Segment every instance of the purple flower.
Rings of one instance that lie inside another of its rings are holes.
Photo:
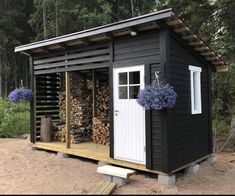
[[[31,101],[32,99],[32,91],[31,89],[23,88],[18,88],[14,90],[8,95],[9,100],[17,102],[15,101]]]
[[[141,105],[147,110],[153,109],[160,110],[164,108],[172,108],[175,106],[176,102],[177,95],[175,91],[174,92],[173,87],[169,86],[169,84],[163,85],[154,84],[152,85],[146,86],[145,89],[139,91],[137,102]]]

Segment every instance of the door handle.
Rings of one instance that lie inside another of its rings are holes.
[[[118,115],[119,110],[114,110],[115,114],[115,116],[119,116]]]

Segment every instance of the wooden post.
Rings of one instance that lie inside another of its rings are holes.
[[[37,140],[37,132],[36,134],[37,129],[36,127],[37,123],[36,120],[37,122],[36,107],[36,101],[37,97],[36,99],[37,86],[36,82],[37,80],[36,76],[33,76],[33,97],[32,106],[33,104],[31,112],[34,114],[32,114],[33,124],[33,138],[34,136],[33,142],[34,144]]]
[[[66,147],[69,148],[70,148],[71,144],[70,146],[70,74],[67,70],[65,73],[65,77],[66,93]]]
[[[93,82],[92,80],[93,84],[93,118],[96,117],[96,82],[95,69],[93,69],[92,72],[92,78]]]
[[[33,74],[33,59],[30,55],[29,61],[30,67],[30,88],[32,89],[33,93],[33,98],[31,102],[30,103],[30,139],[31,143],[35,143],[36,141],[36,111],[35,113],[36,107],[36,78]]]
[[[110,65],[108,69],[109,73],[109,102],[110,108],[109,112],[110,120],[110,129],[109,133],[110,141],[109,153],[109,157],[114,158],[114,126],[113,109],[113,103],[114,105],[113,98],[113,71],[114,53],[114,42],[115,41],[111,40],[109,45],[110,53]]]
[[[96,115],[96,80],[95,73],[95,69],[93,69],[92,72],[92,80],[93,90],[92,94],[93,93],[92,99],[93,111],[92,109],[93,113],[92,124],[92,130],[94,135],[94,123]]]

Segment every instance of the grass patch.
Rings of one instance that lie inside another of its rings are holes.
[[[29,109],[30,107],[28,102],[12,102],[8,100],[2,99],[0,99],[0,137],[5,138],[11,138],[16,137],[23,134],[29,133],[30,127],[30,113]]]

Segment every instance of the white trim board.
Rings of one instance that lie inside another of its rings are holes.
[[[201,95],[201,76],[202,68],[200,67],[189,65],[190,74],[191,94],[191,114],[201,114],[202,112],[202,105],[201,100],[202,102]]]

